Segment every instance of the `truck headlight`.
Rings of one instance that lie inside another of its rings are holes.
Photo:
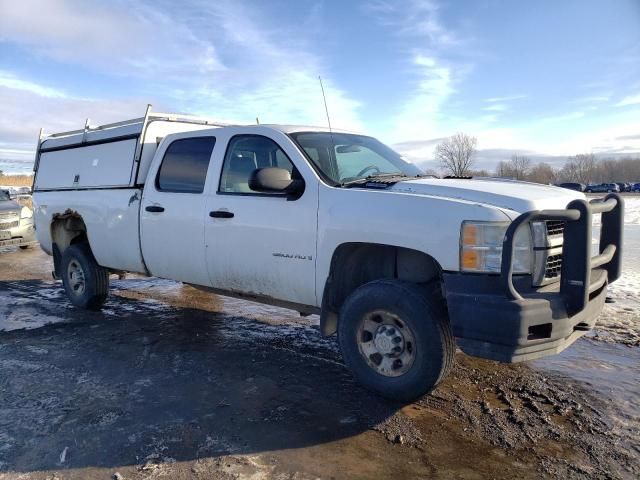
[[[33,217],[33,211],[27,207],[22,207],[20,214],[20,219],[29,219]]]
[[[460,249],[460,271],[472,272],[498,273],[501,271],[502,247],[506,231],[509,226],[509,222],[488,222],[464,221],[461,228]],[[517,231],[514,240],[514,252],[513,269],[514,273],[531,273],[533,260],[532,247],[532,235],[529,224],[524,224]]]

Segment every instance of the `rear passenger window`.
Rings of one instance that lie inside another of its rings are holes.
[[[209,163],[215,143],[215,137],[195,137],[176,140],[171,143],[165,152],[156,182],[156,187],[160,191],[183,193],[203,193]]]
[[[257,135],[237,135],[230,141],[224,162],[220,182],[219,191],[229,193],[255,193],[249,187],[248,183],[252,172],[258,168],[275,167],[287,169],[292,174],[292,178],[298,178],[299,174],[283,150],[271,139]]]

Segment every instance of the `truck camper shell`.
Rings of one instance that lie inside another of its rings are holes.
[[[129,188],[143,185],[150,165],[160,142],[167,134],[226,126],[227,124],[198,117],[177,114],[152,112],[150,104],[143,117],[92,127],[88,119],[83,129],[45,135],[40,133],[34,166],[35,175],[33,189],[35,191],[92,189],[103,188]]]

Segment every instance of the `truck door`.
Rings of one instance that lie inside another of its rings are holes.
[[[152,275],[202,285],[210,285],[205,259],[204,233],[206,200],[205,189],[211,156],[216,142],[215,136],[190,133],[188,137],[178,137],[158,151],[158,159],[149,172],[144,191],[141,209],[141,234],[142,252],[147,268]]]
[[[206,253],[211,283],[214,288],[248,294],[252,294],[305,305],[316,305],[315,286],[315,261],[318,199],[318,184],[311,178],[304,179],[302,168],[296,168],[291,158],[302,160],[294,155],[295,147],[287,145],[290,155],[266,131],[265,135],[239,134],[230,137],[223,159],[218,185],[209,198],[207,209],[209,215],[205,235],[207,247]],[[293,178],[303,178],[305,182],[305,191],[299,198],[293,199],[279,193],[259,193],[251,190],[248,185],[249,177],[254,170],[262,167],[276,167],[289,169]]]

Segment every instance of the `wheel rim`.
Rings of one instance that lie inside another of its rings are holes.
[[[370,367],[379,374],[389,377],[395,377],[403,375],[410,369],[414,362],[416,354],[416,346],[413,333],[407,324],[396,315],[390,312],[379,310],[370,313],[363,317],[359,325],[357,341],[360,353]]]
[[[70,287],[72,292],[76,295],[81,295],[85,292],[86,284],[84,273],[78,261],[74,259],[69,262],[67,270],[67,275],[68,283]]]

